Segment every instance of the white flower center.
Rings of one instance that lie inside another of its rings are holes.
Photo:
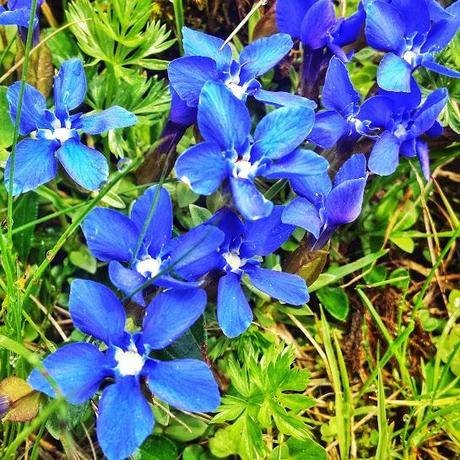
[[[136,271],[145,277],[150,278],[155,277],[159,273],[161,265],[161,259],[155,259],[151,257],[148,257],[136,263]]]
[[[414,65],[418,54],[411,50],[409,50],[404,53],[403,58],[406,62],[410,64],[411,66]]]
[[[405,127],[401,124],[400,123],[395,131],[394,130],[394,135],[399,138],[400,138],[404,137],[407,133],[407,131]]]
[[[230,266],[232,270],[237,270],[243,265],[243,261],[241,259],[238,254],[232,252],[228,252],[224,254],[223,255],[223,256],[228,265]]]
[[[239,99],[243,99],[245,95],[247,90],[246,86],[241,86],[237,83],[236,82],[231,80],[226,82],[226,85],[230,90],[233,94],[233,95]]]
[[[253,164],[249,161],[245,159],[243,159],[235,162],[235,168],[233,174],[236,177],[238,177],[243,179],[247,179],[255,174],[257,169],[257,164]]]
[[[118,362],[117,369],[121,376],[138,375],[141,371],[143,367],[144,363],[144,359],[137,351],[133,349],[129,349],[128,351],[124,351],[118,348],[115,353],[115,360]]]
[[[55,128],[52,134],[54,138],[58,140],[62,143],[73,137],[73,134],[71,129],[65,128]]]

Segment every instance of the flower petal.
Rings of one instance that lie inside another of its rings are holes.
[[[44,118],[44,114],[46,107],[46,102],[44,96],[36,89],[25,82],[24,95],[21,110],[21,118],[19,127],[19,131],[21,135],[25,136],[40,127],[45,123]],[[10,115],[13,123],[15,123],[17,112],[21,82],[16,82],[7,89],[7,98],[9,105]]]
[[[439,88],[429,94],[424,103],[416,113],[410,131],[414,137],[418,137],[427,131],[433,126],[437,119],[437,118],[447,104],[449,96],[446,88]]]
[[[166,348],[176,340],[192,326],[203,313],[206,306],[206,292],[202,289],[191,288],[193,289],[175,289],[160,293],[152,301],[147,308],[143,325],[142,342],[155,350]]]
[[[97,190],[107,181],[109,170],[106,158],[98,151],[88,147],[73,139],[68,139],[57,152],[57,158],[71,178],[78,184],[90,191]]]
[[[327,197],[325,204],[328,223],[334,226],[352,222],[360,215],[366,182],[366,178],[346,180],[333,188]]]
[[[270,36],[261,38],[251,43],[241,51],[239,61],[241,66],[240,75],[241,81],[245,82],[257,76],[263,75],[270,70],[285,56],[289,53],[293,45],[291,37],[287,34],[279,33]]]
[[[353,154],[350,158],[346,160],[336,173],[334,180],[334,187],[346,181],[354,179],[361,179],[366,177],[366,159],[364,154]]]
[[[304,97],[294,94],[282,91],[268,91],[260,88],[252,95],[255,99],[268,105],[272,105],[276,107],[282,107],[287,106],[300,105],[308,107],[312,109],[316,109],[316,103],[313,101]]]
[[[334,56],[330,61],[326,74],[325,81],[322,93],[322,105],[328,109],[334,110],[342,114],[346,117],[354,113],[360,101],[360,95],[355,89],[352,83],[346,67],[344,63],[341,60]]]
[[[198,124],[202,135],[206,141],[213,142],[219,145],[223,150],[241,147],[246,144],[251,128],[251,122],[249,113],[243,101],[236,98],[224,85],[212,82],[208,82],[201,93],[198,111]]]
[[[112,344],[119,345],[122,343],[125,335],[124,328],[125,328],[126,316],[123,306],[114,293],[108,288],[102,284],[87,280],[75,279],[71,285],[69,303],[69,309],[74,325],[84,333],[101,340],[108,345]]]
[[[14,164],[13,191],[13,195],[17,195],[37,188],[37,187],[54,179],[57,173],[57,163],[54,154],[56,146],[53,142],[41,139],[25,139],[17,144]],[[11,162],[11,154],[7,162],[4,174],[5,186],[9,191],[9,185]]]
[[[95,394],[104,378],[110,375],[110,371],[105,355],[97,349],[94,345],[87,343],[72,343],[64,346],[44,359],[43,364],[47,372],[57,385],[58,388],[69,402],[73,404],[80,404],[88,400]],[[34,369],[28,379],[28,383],[36,390],[44,393],[51,397],[56,397],[56,393],[48,381],[38,369]]]
[[[399,163],[399,154],[400,144],[397,138],[388,132],[384,132],[380,139],[377,140],[371,152],[368,162],[369,170],[376,174],[383,176],[391,175],[396,169]]]
[[[328,172],[320,174],[313,176],[304,177],[297,179],[291,179],[290,182],[292,187],[297,194],[307,198],[310,202],[315,203],[321,200],[328,194],[332,187],[332,182],[330,178]]]
[[[99,415],[97,421],[97,438],[104,453],[108,460],[122,460],[130,456],[152,432],[154,425],[154,419],[152,411],[142,392],[139,380],[132,375],[121,379],[104,390],[99,403]]]
[[[300,277],[296,275],[273,270],[266,269],[258,267],[254,267],[246,272],[252,284],[258,289],[274,298],[292,305],[302,305],[308,302],[309,298],[306,282]]]
[[[66,116],[67,112],[75,109],[83,103],[87,89],[87,83],[83,63],[79,58],[73,58],[63,62],[58,73],[54,79],[54,92],[55,108],[57,116],[61,119]]]
[[[157,257],[164,245],[171,239],[173,224],[173,218],[171,197],[166,189],[160,186],[156,185],[147,189],[134,203],[131,212],[131,219],[137,228],[140,235],[144,233],[143,240],[144,244],[149,253],[153,257]]]
[[[123,128],[135,125],[137,121],[137,118],[134,114],[123,108],[118,106],[114,106],[105,110],[80,118],[80,129],[87,134],[100,134],[107,131],[118,128]]]
[[[88,244],[89,249],[96,258],[102,261],[107,262],[114,260],[122,262],[129,262],[133,256],[139,236],[139,232],[133,222],[126,216],[115,210],[103,208],[95,208],[86,218],[82,225],[82,229]]]
[[[219,77],[217,72],[216,63],[213,59],[207,57],[193,56],[187,56],[173,60],[168,67],[168,74],[171,85],[182,100],[186,101],[187,105],[191,107],[196,107],[200,98],[200,94],[206,82],[211,81],[217,81]]]
[[[296,198],[286,206],[282,216],[282,221],[287,224],[294,225],[302,228],[310,232],[318,240],[322,225],[318,210],[316,208],[311,202],[304,198]]]
[[[329,164],[325,158],[311,150],[301,149],[296,149],[295,151],[277,161],[275,161],[267,166],[262,175],[269,179],[296,178],[320,174],[328,170]]]
[[[182,28],[184,50],[186,55],[191,56],[199,56],[211,58],[216,62],[218,70],[223,70],[231,65],[232,57],[232,52],[231,48],[228,44],[224,46],[224,40],[186,27]]]
[[[109,276],[112,283],[128,297],[142,307],[146,306],[145,305],[143,290],[139,288],[147,282],[147,279],[136,271],[125,267],[117,261],[111,261],[109,264]]]
[[[191,189],[196,193],[204,195],[209,195],[216,191],[226,176],[227,168],[227,164],[223,153],[220,147],[216,144],[212,142],[202,142],[187,149],[176,161],[175,170],[177,177],[182,181],[190,185]]]
[[[235,178],[231,177],[230,182],[233,198],[236,206],[239,211],[246,219],[255,220],[269,216],[273,208],[273,203],[268,200],[261,194],[253,183],[247,179]]]
[[[443,65],[438,63],[430,56],[430,58],[424,58],[421,63],[422,66],[436,73],[447,76],[451,78],[460,78],[460,72],[456,70],[447,67]]]
[[[313,49],[319,49],[326,45],[328,37],[327,36],[329,31],[336,21],[334,5],[331,0],[317,0],[307,11],[303,19],[301,27],[301,42]]]
[[[274,206],[272,213],[267,217],[254,221],[247,221],[245,225],[245,230],[244,241],[240,248],[240,253],[243,258],[250,258],[254,256],[265,256],[277,250],[289,237],[295,229],[293,225],[287,225],[282,222],[281,218],[284,208],[283,206]]]
[[[279,0],[276,5],[276,21],[279,31],[290,35],[294,39],[300,39],[302,21],[309,8],[314,4],[316,0]]]
[[[209,368],[204,362],[193,359],[176,359],[178,360],[166,361],[149,360],[145,367],[145,372],[147,376],[147,383],[153,394],[174,407],[183,410],[194,412],[212,412],[220,405],[220,396],[218,386]]]
[[[197,111],[196,107],[189,107],[184,100],[182,100],[172,86],[170,85],[171,100],[170,119],[172,122],[187,127],[195,122],[197,117]],[[164,133],[163,130],[162,137]]]
[[[383,1],[373,1],[365,3],[366,19],[365,28],[365,32],[368,44],[375,49],[382,51],[393,51],[397,52],[404,43],[404,38],[406,31],[405,23],[395,7],[390,4]]]
[[[392,53],[388,53],[383,58],[378,68],[377,75],[377,81],[379,86],[383,89],[389,91],[410,93],[411,87],[411,79],[412,69],[410,65],[404,60]]]
[[[340,138],[346,134],[349,130],[348,124],[345,118],[340,114],[335,111],[324,111],[316,114],[314,126],[307,138],[310,141],[323,148],[330,148],[334,146]]]
[[[251,151],[251,156],[258,159],[263,157],[273,159],[278,159],[294,151],[306,138],[313,126],[314,122],[314,111],[308,107],[300,106],[290,106],[280,108],[268,114],[258,124],[254,136],[254,144]]]
[[[217,311],[217,317],[219,325],[225,335],[231,338],[238,336],[247,330],[253,319],[253,314],[242,288],[240,279],[235,273],[228,273],[219,279],[218,288]]]

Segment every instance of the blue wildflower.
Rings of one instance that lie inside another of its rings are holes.
[[[306,180],[297,180],[292,182],[293,188],[301,197],[295,199],[285,207],[282,217],[282,221],[287,224],[294,225],[306,229],[315,238],[311,248],[318,249],[325,245],[338,226],[354,221],[360,214],[367,177],[366,168],[366,160],[364,154],[355,154],[341,166],[332,182],[327,173],[322,174]]]
[[[95,208],[83,222],[82,227],[89,249],[96,258],[109,264],[109,276],[114,285],[140,305],[145,306],[143,291],[147,288],[156,287],[186,289],[200,286],[202,276],[215,267],[217,255],[216,251],[225,236],[220,230],[212,226],[201,225],[172,240],[173,216],[171,198],[166,190],[159,186],[152,186],[133,205],[129,217],[117,211],[105,208]]]
[[[407,157],[418,157],[424,176],[428,179],[430,174],[428,145],[422,140],[422,135],[437,136],[442,133],[442,127],[437,120],[439,115],[448,102],[448,91],[444,88],[439,88],[429,94],[424,103],[420,105],[421,93],[416,83],[412,79],[411,93],[383,92],[363,103],[360,114],[364,118],[371,120],[370,128],[379,130],[378,138],[371,152],[368,163],[369,170],[380,175],[390,175],[395,171],[399,163],[400,155]]]
[[[136,116],[121,107],[115,106],[101,112],[84,116],[80,113],[69,114],[82,104],[86,93],[86,79],[82,62],[78,59],[71,59],[64,62],[54,80],[54,111],[47,109],[45,99],[40,92],[26,83],[19,128],[21,136],[33,135],[18,143],[15,156],[13,194],[16,195],[31,190],[55,178],[59,162],[72,179],[87,190],[96,190],[107,180],[109,169],[104,155],[80,142],[80,131],[92,135],[99,134],[112,129],[134,125],[137,121]],[[21,83],[17,82],[8,89],[7,95],[11,118],[15,122]],[[11,156],[7,163],[5,173],[5,183],[8,190],[11,161]]]
[[[303,46],[303,66],[302,70],[303,94],[312,97],[317,96],[313,93],[317,90],[318,80],[322,70],[327,64],[333,55],[346,62],[349,56],[344,52],[343,47],[356,41],[359,36],[364,19],[364,14],[361,4],[355,14],[347,18],[336,18],[335,8],[332,0],[278,0],[276,6],[276,20],[278,28],[281,32],[289,34],[293,39],[300,39]]]
[[[305,281],[296,275],[268,269],[261,267],[262,258],[278,249],[289,237],[295,227],[291,225],[286,225],[281,222],[283,206],[275,206],[270,216],[256,221],[250,221],[243,223],[235,213],[229,209],[225,208],[218,211],[210,221],[219,227],[225,234],[225,240],[220,248],[220,262],[219,267],[223,273],[218,282],[217,317],[219,325],[226,336],[235,337],[244,332],[249,326],[253,317],[248,301],[241,285],[243,276],[247,276],[253,286],[272,297],[286,303],[297,306],[305,304],[310,299]]]
[[[182,359],[163,361],[150,357],[151,352],[165,348],[182,335],[203,313],[206,302],[205,292],[198,290],[168,291],[157,295],[147,308],[141,332],[132,334],[125,331],[126,315],[122,304],[111,290],[100,284],[90,281],[76,279],[71,286],[69,308],[74,325],[84,333],[103,343],[103,348],[87,342],[66,344],[44,359],[43,366],[64,397],[72,404],[81,404],[94,397],[101,385],[105,383],[99,403],[97,423],[97,438],[102,449],[108,460],[121,460],[131,455],[152,432],[154,425],[153,413],[142,385],[144,381],[153,395],[179,409],[194,412],[206,412],[215,410],[219,404],[220,398],[218,387],[209,368],[204,362],[193,359]],[[28,382],[35,389],[55,398],[56,393],[45,376],[36,368],[29,377]]]
[[[444,16],[439,11],[439,7],[434,7],[432,1],[420,0],[369,0],[365,2],[366,19],[365,32],[369,45],[378,50],[387,52],[379,66],[377,76],[378,85],[382,88],[389,91],[410,92],[410,80],[412,72],[420,66],[449,77],[460,78],[460,72],[448,68],[436,62],[434,54],[446,47],[456,33],[460,25],[460,2],[455,2],[445,10]]]
[[[330,148],[336,144],[341,138],[347,138],[356,141],[362,135],[369,136],[373,136],[373,132],[369,127],[372,121],[363,119],[359,116],[360,110],[360,96],[354,87],[352,83],[345,65],[341,60],[334,56],[330,62],[327,71],[321,97],[322,105],[327,109],[316,114],[314,127],[308,137],[309,140],[324,148]]]
[[[268,216],[272,210],[273,204],[265,198],[255,185],[255,179],[260,176],[269,179],[291,178],[316,174],[327,169],[327,162],[314,152],[298,148],[311,130],[314,120],[314,113],[311,108],[299,105],[280,108],[266,115],[260,122],[255,130],[253,140],[250,136],[251,124],[249,112],[243,101],[238,99],[229,92],[223,84],[209,82],[203,87],[198,108],[198,125],[204,141],[190,148],[178,158],[175,168],[177,176],[191,187],[194,192],[204,195],[210,195],[223,183],[230,188],[236,207],[245,218],[252,220]]]
[[[7,9],[0,5],[0,25],[14,25],[18,26],[19,32],[24,42],[26,40],[32,5],[32,0],[9,0],[7,3]],[[34,23],[34,43],[38,42],[39,27],[38,10],[44,2],[44,0],[38,0],[37,2]]]
[[[315,104],[307,99],[285,92],[274,92],[264,90],[256,77],[263,75],[275,66],[290,50],[293,44],[291,38],[285,34],[277,34],[257,40],[250,44],[241,51],[238,60],[234,60],[231,47],[219,38],[184,27],[182,31],[185,56],[172,61],[168,68],[168,74],[171,86],[180,99],[185,102],[189,115],[193,115],[193,110],[198,104],[201,91],[207,81],[220,82],[238,98],[244,100],[250,95],[265,103],[276,106],[283,106],[293,104],[300,104],[314,108]],[[180,107],[173,99],[172,116],[177,116],[178,112],[183,114],[184,106]]]

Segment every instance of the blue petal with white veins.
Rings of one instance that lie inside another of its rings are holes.
[[[233,197],[236,207],[245,218],[251,220],[256,220],[268,216],[272,212],[273,204],[260,193],[252,182],[246,179],[230,177],[230,183]]]
[[[411,81],[412,69],[410,65],[404,60],[392,53],[388,53],[383,58],[377,70],[377,81],[379,86],[383,89],[389,91],[410,93],[411,88]]]
[[[377,140],[371,152],[368,163],[369,170],[379,175],[384,176],[391,175],[396,169],[399,163],[399,155],[400,143],[394,135],[388,132],[384,132],[380,139]]]
[[[129,127],[135,125],[137,121],[137,118],[134,114],[123,108],[118,106],[112,106],[112,107],[97,113],[82,117],[80,120],[80,127],[82,131],[88,134],[99,134],[113,129]]]

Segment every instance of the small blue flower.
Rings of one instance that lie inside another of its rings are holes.
[[[238,60],[234,60],[231,47],[219,38],[184,27],[182,31],[185,56],[172,61],[168,68],[168,74],[173,92],[173,99],[171,114],[172,118],[184,118],[184,114],[193,119],[194,110],[198,105],[201,91],[207,81],[220,82],[239,99],[244,100],[250,95],[265,103],[276,106],[299,104],[314,108],[315,104],[307,99],[285,92],[274,92],[264,90],[256,77],[263,75],[276,65],[290,50],[293,44],[291,38],[285,34],[277,34],[257,40],[246,47],[241,52]],[[185,106],[178,101],[174,99],[175,94],[184,102]]]
[[[364,119],[360,115],[360,96],[354,87],[349,76],[346,66],[339,58],[333,57],[330,62],[327,70],[321,98],[322,104],[327,110],[321,111],[316,114],[314,127],[308,137],[309,140],[324,148],[331,148],[340,140],[346,138],[352,141],[357,141],[361,135],[373,137],[374,133],[370,128],[371,120]]]
[[[359,36],[365,16],[361,4],[356,13],[347,18],[336,18],[333,0],[278,0],[276,4],[276,20],[279,31],[288,34],[294,39],[299,39],[303,44],[302,94],[316,99],[319,83],[319,79],[323,69],[334,54],[344,62],[348,61],[349,56],[344,52],[343,47],[356,41]]]
[[[82,227],[89,249],[96,258],[109,264],[109,276],[114,285],[140,305],[145,306],[143,290],[147,285],[166,288],[187,289],[200,286],[202,277],[215,267],[217,258],[216,250],[224,239],[223,233],[213,226],[201,225],[178,237],[172,239],[173,215],[171,199],[168,192],[160,186],[152,186],[133,205],[129,217],[117,211],[105,208],[95,208],[83,222]]]
[[[219,227],[225,234],[226,238],[220,249],[220,262],[219,267],[224,275],[220,277],[218,284],[217,315],[218,322],[225,335],[229,337],[236,337],[245,331],[249,326],[253,317],[251,309],[241,285],[243,276],[247,276],[254,287],[272,297],[289,304],[298,306],[306,303],[310,299],[305,281],[297,275],[261,268],[262,257],[272,253],[276,250],[287,240],[294,229],[293,225],[286,225],[281,222],[283,206],[275,206],[270,216],[256,221],[250,221],[243,223],[234,212],[229,209],[225,208],[217,212],[210,221]]]
[[[24,43],[26,40],[32,5],[32,0],[9,0],[7,3],[7,9],[0,5],[0,25],[14,25],[18,26],[20,35]],[[37,9],[34,21],[34,43],[38,43],[39,26],[38,11],[45,0],[37,0]]]
[[[82,62],[78,59],[71,59],[64,62],[54,80],[54,97],[55,107],[54,111],[47,109],[45,99],[40,92],[26,83],[20,122],[20,134],[24,136],[33,135],[18,143],[16,150],[14,173],[13,194],[16,195],[33,189],[55,178],[59,162],[72,179],[87,190],[96,190],[107,180],[109,169],[105,157],[98,151],[88,147],[80,142],[80,132],[93,135],[117,128],[121,128],[134,125],[137,121],[136,116],[121,107],[115,106],[101,112],[85,116],[81,113],[69,114],[82,104],[86,93],[86,79]],[[7,95],[11,118],[15,123],[21,82],[17,82],[8,89]],[[10,158],[7,163],[5,173],[5,186],[9,190]]]
[[[358,217],[361,211],[363,196],[367,178],[366,167],[366,160],[364,154],[355,154],[345,162],[337,172],[333,184],[327,173],[316,176],[308,180],[297,180],[292,182],[293,188],[301,197],[295,199],[285,207],[282,217],[283,223],[297,226],[305,229],[311,233],[314,238],[314,242],[311,246],[312,249],[319,249],[325,245],[337,227],[344,224],[352,222]]]
[[[434,54],[445,48],[455,35],[460,25],[460,2],[456,1],[445,10],[435,6],[435,2],[423,0],[368,0],[364,2],[366,14],[365,34],[369,45],[378,50],[387,52],[378,67],[377,82],[381,88],[389,91],[410,92],[411,88],[410,80],[412,72],[420,66],[449,77],[460,78],[460,72],[448,68],[436,62]]]
[[[202,90],[198,110],[198,124],[201,134],[205,141],[190,148],[178,158],[175,168],[178,178],[189,184],[194,192],[204,195],[211,195],[223,183],[230,188],[236,207],[245,218],[251,220],[263,218],[271,213],[273,206],[259,191],[254,182],[256,177],[264,177],[268,179],[292,178],[317,174],[327,169],[327,162],[313,151],[298,149],[299,145],[303,142],[313,126],[314,113],[311,108],[299,105],[284,107],[271,112],[262,119],[255,130],[253,139],[250,135],[251,122],[248,110],[244,103],[229,92],[223,84],[208,81]]]
[[[200,290],[169,291],[158,295],[147,307],[142,332],[132,334],[125,331],[126,315],[123,306],[113,292],[101,284],[90,281],[76,279],[71,286],[69,308],[74,325],[83,332],[102,342],[103,348],[87,342],[66,344],[43,360],[43,366],[64,397],[72,404],[81,404],[94,397],[101,385],[105,384],[99,403],[97,423],[97,438],[102,449],[108,460],[121,460],[131,455],[152,432],[154,425],[153,413],[141,384],[145,382],[153,395],[179,409],[194,412],[213,412],[219,404],[220,398],[218,387],[209,368],[204,362],[193,359],[180,359],[169,361],[162,361],[150,357],[151,351],[163,349],[180,337],[203,313],[206,303],[206,295]],[[52,398],[57,396],[48,379],[36,368],[29,377],[28,382],[36,390],[43,392]]]
[[[379,130],[379,136],[371,152],[368,163],[370,171],[383,176],[392,174],[398,166],[400,155],[407,157],[418,157],[424,176],[428,179],[430,175],[429,164],[428,145],[422,140],[421,135],[437,136],[441,134],[442,127],[437,120],[439,115],[448,102],[448,91],[444,88],[439,88],[429,94],[424,103],[420,105],[421,93],[416,83],[412,80],[411,93],[402,93],[381,91],[379,95],[364,102],[359,115],[372,121],[370,128]]]

